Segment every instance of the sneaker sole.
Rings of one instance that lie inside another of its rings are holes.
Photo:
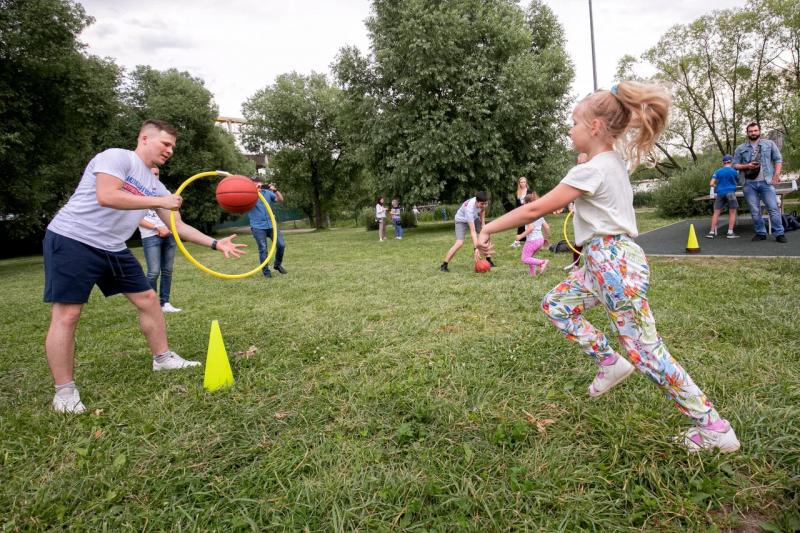
[[[696,454],[705,451],[712,451],[717,448],[722,453],[728,454],[737,452],[741,447],[741,443],[737,438],[734,443],[721,446],[715,446],[711,448],[704,448],[693,443],[695,445],[690,446],[685,443],[685,438],[684,436],[683,445],[689,453]],[[673,440],[681,442],[681,438],[679,437]]]
[[[82,414],[86,412],[85,406],[81,403],[79,409],[76,405],[71,408],[67,406],[63,406],[61,409],[51,404],[52,411],[61,414]]]
[[[163,371],[180,370],[192,368],[202,366],[201,364],[197,364],[195,365],[186,365],[181,367],[175,368],[168,368],[160,367],[153,366],[153,371]]]
[[[593,393],[593,384],[590,384],[589,389],[589,396],[595,398],[599,397],[605,394],[632,374],[636,370],[635,366],[631,365],[627,372],[619,376],[617,380],[612,383],[609,387],[599,392]]]

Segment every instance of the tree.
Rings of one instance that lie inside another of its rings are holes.
[[[274,84],[258,91],[242,105],[247,125],[243,133],[243,142],[249,150],[274,153],[270,163],[275,180],[279,181],[282,189],[290,193],[291,201],[312,214],[316,229],[324,227],[323,213],[334,205],[337,199],[348,198],[351,187],[357,185],[360,169],[349,153],[340,133],[342,127],[342,95],[340,90],[330,85],[323,74],[313,73],[307,76],[292,72],[278,76]]]
[[[140,123],[147,118],[156,118],[173,124],[179,132],[175,154],[162,170],[161,179],[169,189],[174,191],[187,178],[199,172],[218,169],[248,175],[254,173],[256,167],[237,150],[233,137],[226,131],[213,125],[218,112],[211,93],[205,87],[202,80],[174,69],[159,71],[147,66],[139,66],[127,77],[123,97],[125,112],[119,120],[114,141],[119,146],[134,147]],[[214,198],[215,182],[208,180],[200,180],[192,184],[185,194],[181,214],[187,221],[207,231],[220,220],[222,215]]]
[[[92,20],[77,3],[67,0],[0,0],[0,139],[0,241],[27,239],[34,242],[55,212],[71,193],[85,165],[103,139],[119,110],[117,89],[120,71],[112,62],[85,55],[77,36]]]
[[[768,14],[770,34],[777,42],[776,49],[779,53],[773,58],[772,79],[774,90],[772,99],[767,103],[768,113],[774,117],[777,128],[781,130],[795,147],[800,148],[800,3],[793,0],[752,0],[748,6],[751,11],[760,10],[760,12]]]
[[[778,129],[789,139],[797,117],[800,82],[800,4],[791,0],[751,0],[746,7],[712,12],[688,24],[672,27],[642,58],[657,68],[655,79],[670,85],[673,93],[673,110],[665,141],[658,146],[672,161],[668,148],[688,151],[695,162],[704,146],[713,146],[720,154],[731,153],[743,140],[744,125],[753,119],[760,122],[764,130]],[[630,58],[622,58],[620,71],[632,71]]]
[[[350,134],[359,158],[372,176],[374,193],[403,194],[406,203],[436,199],[457,202],[480,188],[509,193],[517,175],[528,174],[535,183],[561,173],[566,160],[565,137],[566,94],[572,78],[572,68],[565,53],[563,31],[550,10],[538,0],[525,12],[510,0],[391,1],[375,0],[367,25],[372,43],[369,57],[353,47],[343,47],[334,65],[336,76],[347,97],[346,112],[351,118]]]

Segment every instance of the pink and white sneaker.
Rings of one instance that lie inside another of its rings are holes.
[[[713,424],[705,426],[696,426],[682,433],[678,438],[690,453],[697,453],[703,450],[712,450],[716,448],[723,453],[733,453],[740,449],[740,443],[733,429],[728,421],[721,420]]]
[[[621,382],[635,370],[635,367],[622,356],[617,356],[617,360],[613,364],[605,366],[601,366],[592,383],[588,388],[588,392],[591,397],[599,397]]]

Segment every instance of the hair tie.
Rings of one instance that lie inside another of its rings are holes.
[[[618,93],[619,86],[618,84],[614,84],[611,88],[610,90],[611,94],[615,95],[615,97]]]

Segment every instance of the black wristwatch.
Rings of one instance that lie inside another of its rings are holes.
[[[210,246],[212,250],[217,250],[217,240],[212,240],[211,246]]]

